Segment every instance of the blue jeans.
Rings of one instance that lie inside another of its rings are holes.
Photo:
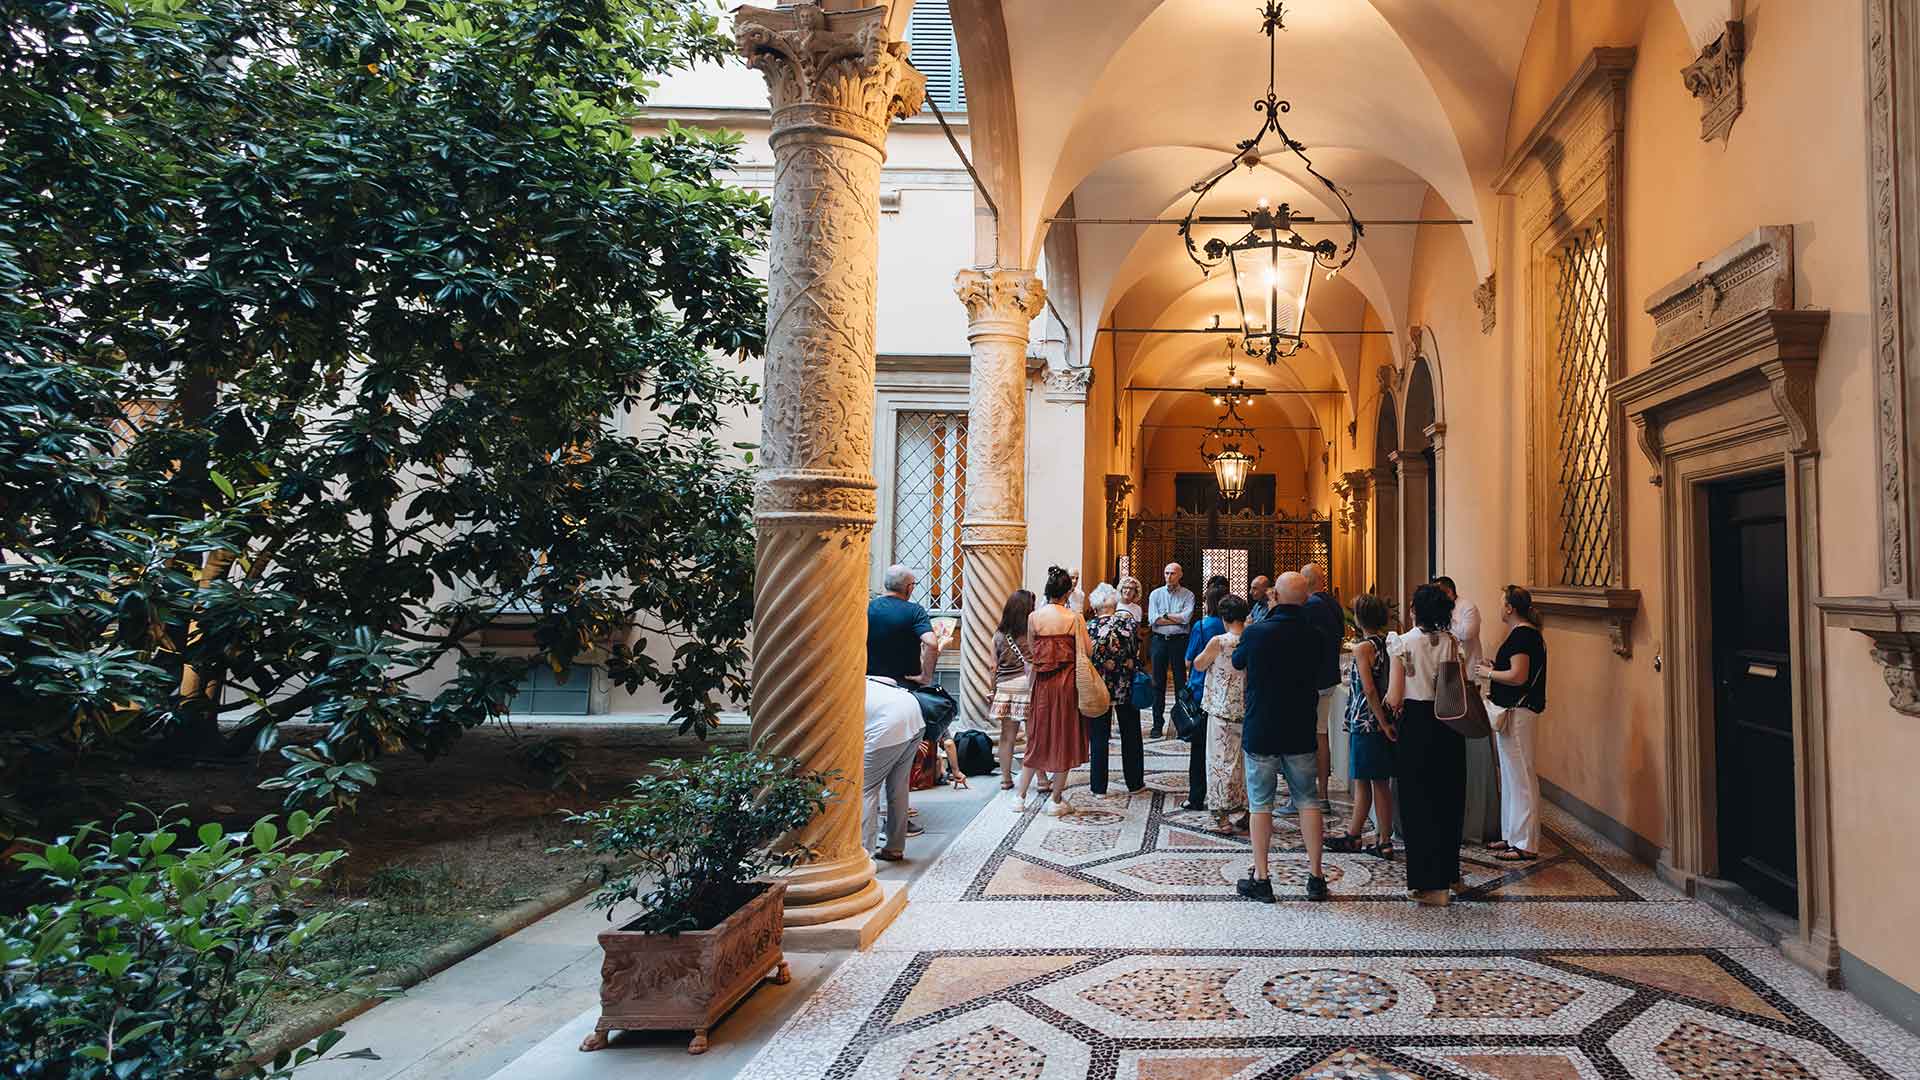
[[[1329,810],[1330,805],[1318,789],[1318,756],[1316,750],[1298,754],[1265,756],[1249,752],[1244,755],[1249,813],[1272,813],[1276,799],[1277,781],[1284,775],[1290,801],[1295,808]]]

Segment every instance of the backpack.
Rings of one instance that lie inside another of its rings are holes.
[[[960,731],[953,736],[957,751],[960,771],[967,776],[987,775],[998,771],[998,765],[991,739],[983,732],[976,730]]]

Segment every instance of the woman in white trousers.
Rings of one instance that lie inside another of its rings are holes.
[[[1511,584],[1505,590],[1501,617],[1509,630],[1493,662],[1481,661],[1478,674],[1491,682],[1491,712],[1497,717],[1494,740],[1500,774],[1501,840],[1488,845],[1502,862],[1526,862],[1539,858],[1541,832],[1539,782],[1533,761],[1539,720],[1546,707],[1546,648],[1529,591]]]

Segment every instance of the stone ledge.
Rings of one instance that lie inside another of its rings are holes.
[[[1614,652],[1625,659],[1632,656],[1630,632],[1631,625],[1640,607],[1640,592],[1632,589],[1577,587],[1542,587],[1529,587],[1536,609],[1545,615],[1591,619],[1605,622],[1608,627]]]

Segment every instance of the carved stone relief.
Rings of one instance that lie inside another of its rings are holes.
[[[1484,335],[1490,335],[1496,327],[1497,314],[1496,293],[1496,274],[1490,273],[1473,291],[1473,299],[1481,317],[1481,330]]]
[[[1745,54],[1744,23],[1737,21],[1726,22],[1723,34],[1705,47],[1695,61],[1681,71],[1683,83],[1691,95],[1700,101],[1702,109],[1701,140],[1727,139],[1734,122],[1745,107],[1742,68]]]

